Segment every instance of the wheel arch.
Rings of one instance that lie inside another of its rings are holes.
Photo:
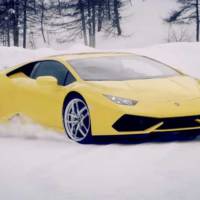
[[[63,104],[63,109],[62,114],[63,112],[62,116],[63,114],[63,123],[65,131],[69,138],[72,139],[70,135],[69,137],[69,133],[67,131],[64,120],[66,119],[64,119],[65,115],[65,110],[68,102],[70,102],[70,100],[74,98],[78,98],[85,102],[86,106],[88,107],[87,103],[84,97],[79,92],[75,91],[72,91],[70,92],[65,96]],[[92,138],[92,133],[91,128],[92,130],[91,124],[91,120],[89,116],[89,120],[90,126],[88,131],[89,131],[87,135],[88,136],[84,138],[83,141],[78,141],[79,143],[84,144],[89,144],[93,141]],[[89,115],[90,117],[90,112],[88,108]]]
[[[72,91],[68,93],[65,97],[63,103],[62,113],[64,113],[64,110],[66,105],[69,100],[75,97],[78,97],[84,100],[86,104],[87,104],[87,103],[84,97],[83,98],[83,94],[82,96],[79,92],[75,91]]]

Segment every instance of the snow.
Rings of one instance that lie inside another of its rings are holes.
[[[200,44],[198,43],[190,43],[184,42],[186,43],[170,43],[162,45],[157,45],[150,47],[142,49],[137,49],[132,51],[138,53],[136,54],[141,54],[158,60],[168,64],[174,67],[191,76],[193,76],[197,78],[200,78],[200,55],[199,57]]]
[[[59,52],[55,50],[42,48],[37,50],[26,50],[22,48],[12,47],[13,48],[7,47],[1,47],[0,50],[0,56],[1,60],[0,63],[0,68],[7,68],[5,67],[11,66],[25,62],[29,61],[31,57],[31,60],[38,58],[44,57],[49,55],[53,55],[58,53]]]
[[[116,143],[105,145],[81,145],[68,140],[64,135],[32,123],[27,118],[13,118],[10,123],[0,125],[0,199],[4,200],[13,200],[17,199],[24,200],[41,200],[46,199],[51,200],[82,199],[80,200],[107,199],[112,199],[116,200],[127,199],[148,200],[146,199],[179,200],[198,199],[200,195],[199,187],[200,183],[199,175],[200,157],[197,152],[200,152],[199,138],[194,141],[182,142],[154,142],[122,144]],[[197,43],[176,43],[172,44],[159,45],[140,49],[125,49],[125,51],[129,51],[144,55],[150,56],[166,63],[174,66],[193,76],[200,77],[200,72],[199,68],[200,62],[200,45]],[[18,48],[10,48],[0,47],[0,65],[2,68],[26,61],[30,59],[34,59],[49,55],[58,54],[62,52],[51,49],[25,50]],[[80,45],[76,45],[66,50],[66,52],[85,51],[93,51],[93,49]]]
[[[103,35],[97,35],[97,47],[100,48],[128,48],[133,48],[144,47],[156,44],[165,43],[168,37],[169,28],[170,28],[169,24],[165,23],[164,20],[169,14],[172,10],[176,9],[179,5],[173,0],[138,0],[133,2],[132,6],[128,4],[125,8],[122,9],[123,12],[120,14],[123,16],[121,24],[122,24],[122,36],[113,38],[111,37],[106,37]],[[186,30],[192,32],[193,28],[190,26],[184,26]]]
[[[183,143],[150,143],[135,145],[112,144],[104,146],[98,145],[92,145],[86,146],[64,141],[50,141],[32,140],[10,139],[0,138],[0,151],[1,163],[0,167],[1,173],[1,179],[0,184],[1,188],[0,199],[42,199],[56,200],[73,199],[81,199],[85,200],[102,199],[113,199],[117,200],[126,199],[164,199],[198,199],[200,194],[199,189],[199,169],[200,159],[197,153],[200,150],[199,141]]]

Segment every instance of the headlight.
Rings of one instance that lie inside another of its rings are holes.
[[[128,99],[120,97],[118,97],[110,95],[103,95],[113,102],[117,104],[131,106],[136,105],[138,102],[135,100]]]

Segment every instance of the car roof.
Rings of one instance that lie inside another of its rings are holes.
[[[77,53],[63,54],[55,55],[47,57],[50,58],[56,59],[67,60],[82,59],[86,58],[103,57],[111,56],[128,55],[130,55],[134,53],[122,52],[84,52],[82,53]]]
[[[83,52],[79,53],[66,53],[55,55],[45,57],[38,59],[33,60],[28,62],[22,63],[15,66],[6,68],[6,69],[0,71],[6,74],[22,66],[30,63],[42,61],[49,60],[57,60],[68,61],[77,59],[92,58],[112,56],[129,55],[133,55],[133,53],[125,52]]]

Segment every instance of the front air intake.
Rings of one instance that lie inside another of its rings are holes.
[[[143,131],[161,122],[163,122],[163,123],[159,128],[159,130],[178,129],[191,128],[200,127],[200,123],[199,123],[195,120],[200,119],[200,115],[196,116],[173,117],[169,118],[158,118],[146,117],[130,115],[124,115],[118,119],[113,125],[112,127],[119,132],[141,131]]]

